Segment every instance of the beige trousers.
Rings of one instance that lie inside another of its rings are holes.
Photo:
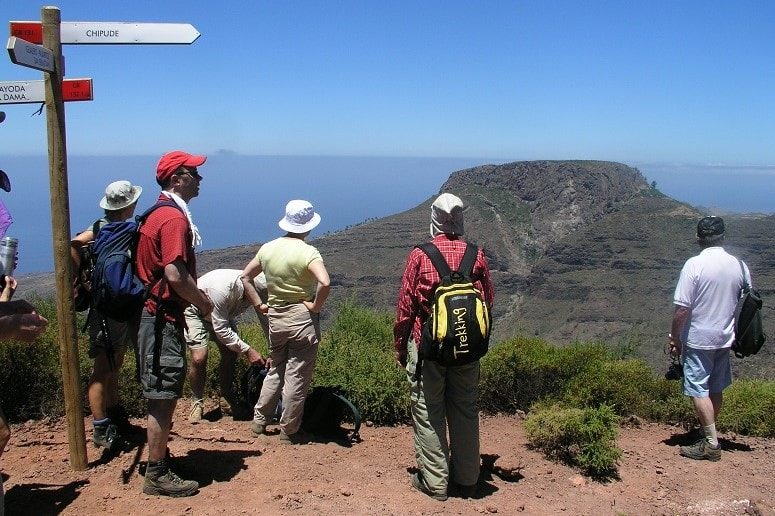
[[[305,401],[313,375],[320,338],[319,315],[310,313],[303,304],[299,303],[276,308],[270,306],[268,315],[269,325],[269,347],[272,366],[264,380],[259,398],[254,409],[254,421],[259,424],[268,424],[275,413],[278,401],[282,399],[282,414],[280,420],[280,428],[288,435],[296,433],[301,425]]]

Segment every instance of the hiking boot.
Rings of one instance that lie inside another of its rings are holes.
[[[436,500],[441,501],[446,501],[448,498],[447,494],[433,492],[426,486],[421,474],[418,472],[411,475],[411,483],[412,487],[426,495]]]
[[[266,426],[265,424],[261,424],[254,421],[251,424],[251,431],[253,435],[253,436],[258,437],[266,434]]]
[[[125,446],[123,439],[119,433],[116,425],[112,423],[109,423],[105,425],[94,425],[93,442],[94,446],[104,448],[112,452],[121,451]]]
[[[719,461],[721,458],[721,451],[720,446],[713,447],[704,437],[692,445],[690,446],[681,446],[679,451],[680,455],[686,457],[697,460]]]
[[[191,480],[184,480],[177,476],[166,464],[161,466],[149,466],[146,470],[143,493],[150,495],[177,497],[184,497],[193,495],[198,490],[199,486],[198,482]]]
[[[120,434],[123,435],[139,434],[143,432],[142,427],[132,424],[129,420],[128,414],[122,405],[118,405],[106,408],[106,415],[117,427]]]
[[[194,401],[193,399],[189,416],[189,422],[192,424],[197,424],[203,419],[204,403],[203,399],[199,399]]]
[[[300,428],[298,431],[292,434],[286,434],[284,430],[281,430],[279,438],[280,442],[287,444],[306,444],[310,442],[314,437]]]

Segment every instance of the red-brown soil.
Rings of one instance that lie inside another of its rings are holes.
[[[7,514],[258,514],[332,515],[347,514],[493,514],[685,514],[698,515],[775,514],[775,440],[722,435],[723,456],[721,462],[697,462],[677,456],[677,446],[689,439],[682,429],[653,424],[622,428],[617,442],[624,452],[619,466],[619,478],[601,482],[586,478],[572,468],[550,461],[527,447],[521,420],[515,416],[483,417],[481,428],[483,465],[479,495],[473,499],[452,498],[441,503],[411,489],[408,479],[414,460],[410,427],[362,427],[362,441],[350,447],[333,442],[296,446],[279,444],[277,434],[253,438],[247,422],[227,418],[190,425],[185,418],[188,403],[184,401],[179,406],[169,446],[180,473],[201,483],[201,490],[194,497],[174,499],[143,495],[141,473],[146,452],[143,446],[107,460],[92,446],[90,423],[86,425],[89,469],[81,472],[71,471],[65,421],[13,424],[11,441],[1,461],[5,481]]]

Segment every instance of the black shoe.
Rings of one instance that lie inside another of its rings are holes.
[[[700,460],[719,461],[721,458],[721,451],[720,446],[713,447],[704,437],[692,445],[690,446],[681,446],[679,450],[680,455],[691,459]]]
[[[93,442],[95,447],[101,447],[113,452],[123,451],[127,445],[118,431],[117,427],[113,422],[103,425],[94,425]]]

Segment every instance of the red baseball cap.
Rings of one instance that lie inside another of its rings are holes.
[[[156,177],[157,183],[162,184],[181,166],[197,167],[202,165],[208,158],[203,155],[193,155],[183,151],[176,150],[167,153],[162,156],[157,164]]]

